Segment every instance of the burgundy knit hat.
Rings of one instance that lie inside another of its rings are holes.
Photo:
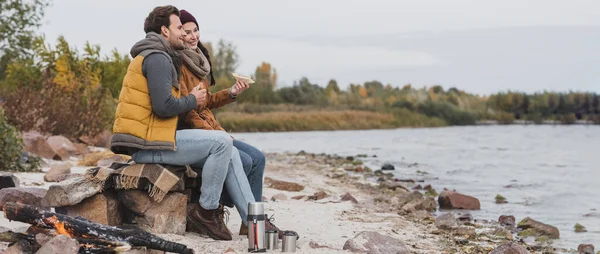
[[[188,11],[184,10],[180,10],[180,19],[182,24],[189,23],[187,22],[192,22],[196,24],[199,28],[199,26],[194,16],[189,13]]]

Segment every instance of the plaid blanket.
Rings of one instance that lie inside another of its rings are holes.
[[[178,167],[158,164],[137,164],[133,163],[114,163],[109,167],[99,167],[91,168],[86,171],[85,176],[88,180],[102,182],[104,185],[104,189],[113,188],[117,190],[138,189],[147,190],[150,197],[157,202],[161,202],[167,193],[181,180],[177,175],[177,171],[181,171],[182,167]],[[196,179],[197,175],[189,166],[185,166],[185,176]]]

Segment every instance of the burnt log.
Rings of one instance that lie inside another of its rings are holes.
[[[157,236],[136,227],[122,227],[110,226],[91,222],[87,220],[79,218],[75,218],[61,214],[41,210],[33,206],[9,202],[4,205],[4,214],[7,219],[31,224],[38,227],[55,229],[57,233],[66,235],[75,238],[94,238],[121,243],[127,243],[132,246],[137,247],[142,247],[169,252],[190,254],[194,252],[185,245],[165,240]]]

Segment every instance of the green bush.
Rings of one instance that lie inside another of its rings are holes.
[[[3,147],[0,151],[0,171],[13,171],[24,172],[39,171],[40,161],[38,158],[30,158],[26,163],[21,161],[23,146],[23,142],[19,135],[18,130],[7,121],[2,108],[0,108],[0,147]]]

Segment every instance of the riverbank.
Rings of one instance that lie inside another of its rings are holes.
[[[377,232],[375,239],[370,239],[375,247],[388,248],[377,244],[386,243],[400,253],[488,253],[505,242],[520,242],[516,229],[498,224],[498,222],[479,220],[468,215],[468,211],[460,210],[426,212],[424,209],[438,206],[436,202],[430,203],[436,191],[412,190],[411,185],[429,188],[426,183],[405,179],[396,182],[390,173],[372,172],[362,165],[359,157],[344,158],[322,154],[318,155],[301,152],[292,154],[268,153],[264,193],[266,213],[275,216],[275,224],[282,229],[296,230],[300,236],[297,253],[349,253],[351,239],[364,232]],[[241,222],[237,212],[233,208],[227,224],[234,234],[233,241],[217,241],[192,233],[181,235],[166,234],[161,236],[169,240],[188,245],[198,253],[222,253],[231,250],[238,253],[246,253],[247,239],[236,234]],[[50,184],[43,181],[44,173],[16,173],[23,187],[48,188]],[[523,246],[533,253],[541,253],[550,249],[549,242],[537,241],[525,237]],[[22,230],[26,224],[6,221],[3,217],[0,221],[0,226]],[[74,167],[71,172],[76,173],[85,171],[86,167]],[[72,164],[77,164],[79,160],[72,160]],[[561,253],[568,250],[556,250]],[[296,186],[302,186],[301,190]]]

